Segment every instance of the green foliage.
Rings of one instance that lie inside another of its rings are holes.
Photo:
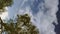
[[[18,15],[16,22],[17,21],[15,24],[14,21],[10,19],[10,21],[8,21],[8,23],[3,23],[4,29],[6,31],[10,34],[39,34],[38,29],[37,30],[36,26],[33,25],[31,21],[30,23],[30,19],[32,19],[27,15],[29,14],[24,14],[26,15]],[[11,24],[8,24],[9,22]]]
[[[0,0],[0,12],[4,12],[4,8],[12,5],[13,4],[13,0]]]
[[[25,25],[29,23],[30,21],[30,16],[29,18],[28,14],[24,14],[26,15],[21,15],[19,16],[18,14],[18,18],[17,21],[19,22],[23,22]]]
[[[2,8],[7,6],[11,6],[13,2],[11,1],[13,0],[0,0],[0,9],[2,9]]]

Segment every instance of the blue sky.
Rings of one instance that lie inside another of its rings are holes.
[[[14,2],[12,6],[8,8],[9,13],[9,17],[13,17],[18,10],[19,6],[19,4],[17,0],[14,0]]]
[[[22,5],[22,4],[24,0],[14,0],[14,2],[12,6],[8,8],[8,11],[9,11],[9,16],[12,18],[15,14],[18,13],[18,11],[20,10],[20,8],[24,9],[24,7],[28,6],[29,5],[31,7],[31,9],[34,15],[36,13],[39,11],[39,7],[38,6],[41,2],[44,2],[43,0],[38,0],[38,1],[35,0],[35,1],[33,2],[33,5],[32,5],[32,2],[31,2],[32,0],[29,0],[29,1],[24,3],[24,5]],[[26,1],[26,0],[25,0]],[[22,6],[21,5],[22,5]]]

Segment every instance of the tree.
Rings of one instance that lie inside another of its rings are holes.
[[[0,0],[0,14],[5,11],[5,7],[11,6],[13,4],[13,0]],[[1,17],[0,18],[1,24],[0,22],[1,25],[0,26],[2,26],[2,23],[3,23]],[[8,25],[4,24],[3,25],[7,26]]]
[[[0,17],[0,34],[2,33],[2,29],[1,31],[2,28],[2,24],[3,22]]]
[[[2,11],[3,13],[5,9],[4,8],[12,5],[13,4],[13,0],[0,0],[0,14]]]
[[[18,16],[17,21],[17,28],[20,28],[18,31],[19,34],[38,34],[39,33],[37,27],[36,29],[36,25],[35,27],[30,20],[31,20],[31,19],[28,14],[24,14],[26,15],[19,15],[21,16],[17,15]]]
[[[9,24],[5,23],[4,25],[5,31],[6,31],[10,34],[39,34],[39,32],[37,28],[36,29],[36,25],[35,27],[30,20],[30,16],[29,18],[28,14],[24,14],[26,15],[18,15],[18,16],[15,24],[13,20],[9,20],[11,21],[7,23],[11,23]]]

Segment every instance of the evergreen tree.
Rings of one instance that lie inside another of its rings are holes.
[[[20,28],[18,31],[19,34],[38,34],[39,33],[37,27],[36,29],[36,25],[35,27],[30,20],[32,19],[27,15],[29,14],[24,14],[26,15],[21,15],[19,16],[18,14],[17,23],[17,28]]]
[[[36,29],[36,25],[35,27],[30,20],[30,16],[29,18],[28,14],[24,14],[26,15],[18,15],[16,22],[17,21],[15,24],[13,20],[10,20],[10,22],[7,22],[10,24],[5,23],[4,25],[5,31],[6,31],[10,34],[39,34],[39,32],[37,28]]]
[[[0,14],[5,11],[5,7],[11,6],[13,4],[13,0],[0,0]],[[5,28],[7,28],[8,30],[7,24],[4,24],[0,16],[0,22],[1,20],[0,25],[1,27],[5,26]],[[1,30],[3,28],[0,29]],[[2,26],[2,25],[3,25],[4,26]],[[0,31],[1,32],[3,31]],[[1,34],[2,33],[0,33],[0,34]]]

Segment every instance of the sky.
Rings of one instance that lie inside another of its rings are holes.
[[[57,23],[57,17],[56,17],[56,14],[58,10],[58,5],[59,3],[58,3],[58,0],[14,0],[14,4],[11,7],[7,7],[9,9],[7,10],[8,12],[5,12],[5,14],[2,14],[2,16],[5,16],[5,19],[8,16],[9,18],[14,18],[16,16],[16,14],[20,14],[21,15],[21,14],[26,14],[26,13],[29,14],[31,16],[31,20],[33,25],[34,24],[38,28],[40,33],[39,34],[56,34],[56,32],[54,30],[55,29],[55,26],[52,24],[54,21],[56,24],[59,24]],[[2,17],[3,19],[4,17]],[[6,16],[5,16],[6,15]]]

